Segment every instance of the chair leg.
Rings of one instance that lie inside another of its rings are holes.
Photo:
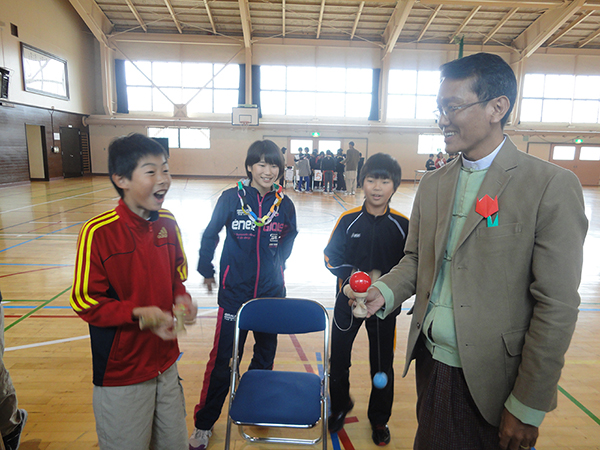
[[[226,436],[224,450],[229,450],[230,448],[231,428],[232,422],[230,417],[228,413],[226,429]]]

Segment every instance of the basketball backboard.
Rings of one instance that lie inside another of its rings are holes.
[[[232,114],[232,125],[237,126],[259,126],[259,120],[258,107],[255,105],[242,105],[237,107],[233,107]]]

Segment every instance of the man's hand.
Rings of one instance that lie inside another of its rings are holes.
[[[176,334],[173,325],[174,325],[173,316],[169,313],[162,311],[158,306],[150,306],[146,307],[138,307],[133,309],[132,313],[133,317],[139,319],[140,329],[147,329],[164,340],[171,340],[176,339]]]
[[[207,290],[210,294],[213,290],[213,287],[216,286],[215,278],[204,278],[203,284],[204,284],[207,289]]]
[[[367,291],[367,295],[365,299],[365,304],[367,308],[367,318],[372,316],[378,311],[385,305],[385,300],[383,296],[379,290],[375,287],[370,287]],[[343,291],[349,299],[349,305],[352,306],[356,299],[354,292],[350,289],[348,289]]]
[[[513,415],[505,408],[502,415],[499,429],[500,447],[503,450],[521,450],[528,449],[535,446],[539,433],[539,428],[522,422]]]

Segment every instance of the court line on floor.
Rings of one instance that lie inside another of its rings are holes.
[[[75,265],[73,264],[45,264],[25,263],[0,263],[0,266],[41,266],[62,267],[71,267]]]
[[[27,313],[7,326],[5,327],[4,331],[6,331],[24,320],[56,299],[68,291],[73,287],[71,286],[70,286],[64,290],[50,299],[41,304],[31,311]]]
[[[27,240],[18,244],[16,244],[10,247],[0,250],[0,253],[34,241],[53,234],[57,233],[66,229],[74,227],[82,224],[84,223],[83,221],[60,229],[37,237],[32,239]],[[43,270],[45,269],[40,269]]]
[[[56,340],[48,341],[25,345],[5,348],[5,352],[33,348],[63,343],[75,341],[85,339],[91,337],[88,335],[81,336]]]
[[[43,205],[57,202],[65,200],[73,199],[98,192],[104,191],[112,188],[113,187],[104,188],[97,190],[93,190],[93,191],[68,197],[63,197],[59,199],[47,201],[48,202],[37,203],[9,210],[4,211],[0,211],[0,214],[3,214],[22,210],[28,208],[32,208]],[[111,200],[114,197],[109,198],[111,199],[105,199],[101,201]]]
[[[599,425],[600,425],[600,419],[582,404],[570,394],[559,385],[558,386],[558,390],[587,415],[595,422]]]

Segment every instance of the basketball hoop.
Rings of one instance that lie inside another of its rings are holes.
[[[247,132],[248,128],[251,123],[251,121],[247,120],[239,120],[240,126],[243,132]]]

